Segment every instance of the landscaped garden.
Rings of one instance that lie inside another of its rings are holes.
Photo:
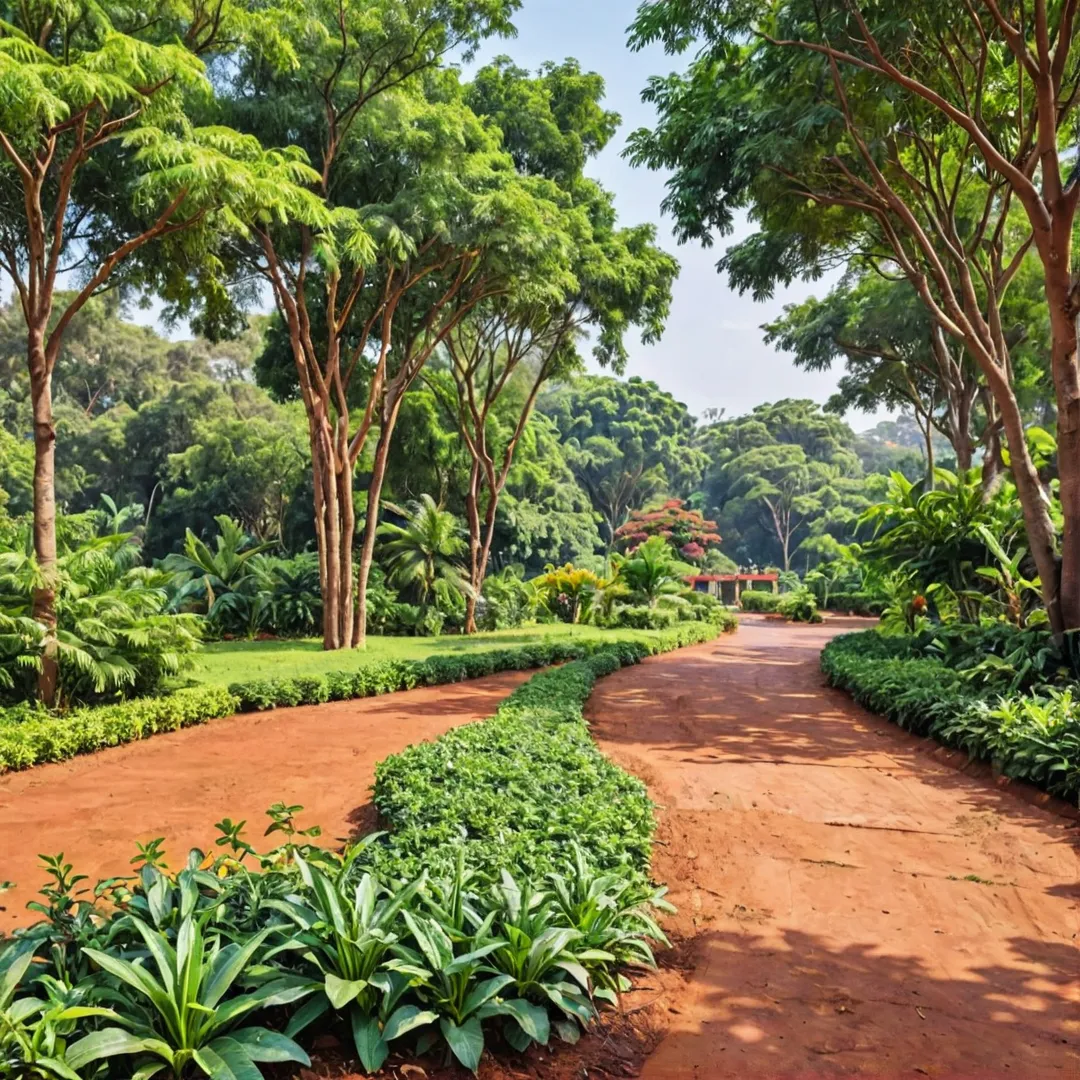
[[[652,126],[621,136],[602,76],[571,57],[518,66],[500,44],[539,0],[182,0],[163,6],[40,0],[0,11],[0,786],[26,779],[51,797],[77,782],[135,775],[159,750],[175,774],[259,774],[259,737],[364,717],[394,738],[364,762],[374,791],[335,791],[350,838],[331,842],[289,802],[274,803],[262,838],[207,796],[204,848],[167,865],[162,838],[141,837],[129,867],[93,883],[42,838],[44,890],[0,950],[0,1076],[49,1080],[249,1080],[294,1074],[329,1039],[365,1074],[391,1063],[467,1069],[575,1043],[606,1024],[666,938],[661,921],[674,913],[651,862],[658,815],[672,811],[595,743],[585,710],[597,679],[622,688],[627,725],[667,702],[647,753],[677,743],[664,800],[751,815],[758,798],[695,786],[724,757],[789,766],[774,730],[803,701],[833,759],[848,753],[815,711],[837,686],[870,711],[1074,805],[1080,792],[1080,382],[1073,244],[1080,193],[1075,144],[1080,98],[1076,0],[877,5],[841,0],[700,4],[645,0],[628,35],[631,49],[695,50],[685,73],[652,78],[643,94]],[[829,383],[831,395],[754,404],[737,384],[762,358],[722,355],[732,319],[677,350],[688,365],[713,356],[691,408],[639,371],[685,308],[665,236],[708,243],[739,224],[717,266],[734,292],[773,302],[759,337]],[[633,166],[665,171],[664,219],[624,222],[607,170],[618,153]],[[504,699],[440,721],[423,742],[408,723],[460,683]],[[766,722],[729,715],[730,664],[742,665]],[[327,749],[353,768],[372,726]],[[324,782],[300,751],[294,770],[311,791]],[[813,759],[815,739],[798,730],[787,750]],[[795,280],[822,282],[820,298],[785,293]],[[701,861],[700,904],[723,853]],[[799,864],[859,870],[811,851]],[[742,613],[752,646],[731,645]],[[856,724],[850,701],[828,724]]]

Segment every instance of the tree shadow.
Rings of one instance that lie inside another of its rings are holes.
[[[871,942],[839,948],[820,937],[793,929],[772,934],[708,931],[692,942],[695,965],[689,990],[682,993],[667,1036],[643,1075],[671,1080],[681,1077],[926,1076],[956,1078],[1074,1076],[1080,1068],[1080,1032],[1077,983],[1080,955],[1072,945],[1018,938],[1008,939],[1008,962],[970,966],[963,976],[951,976],[940,966],[929,967],[923,957],[884,952]]]

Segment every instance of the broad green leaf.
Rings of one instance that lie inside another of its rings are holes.
[[[345,980],[332,973],[327,973],[325,977],[325,993],[331,1004],[336,1009],[341,1009],[360,994],[368,985],[366,980]]]
[[[306,1052],[291,1038],[283,1034],[259,1027],[244,1027],[229,1033],[228,1038],[243,1047],[245,1053],[254,1062],[274,1063],[294,1061],[304,1065],[310,1065],[310,1060]]]
[[[477,1071],[484,1046],[484,1037],[479,1018],[471,1017],[459,1026],[450,1019],[444,1016],[440,1021],[440,1028],[453,1054],[464,1067],[475,1073]]]
[[[380,1030],[377,1017],[363,1014],[357,1006],[351,1010],[351,1028],[357,1053],[366,1071],[370,1073],[379,1070],[389,1054],[389,1047]]]
[[[173,1056],[172,1049],[161,1040],[136,1036],[127,1030],[113,1027],[90,1033],[67,1048],[65,1058],[71,1067],[78,1070],[95,1061],[116,1056],[148,1052],[156,1055],[171,1063]]]
[[[395,1010],[388,1019],[383,1030],[383,1038],[388,1042],[392,1041],[417,1028],[435,1022],[438,1018],[438,1014],[429,1010],[422,1011],[416,1005],[404,1005]]]

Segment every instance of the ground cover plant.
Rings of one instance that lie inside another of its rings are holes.
[[[1016,630],[1000,623],[980,631],[966,627],[962,633],[934,627],[912,636],[885,636],[874,630],[837,637],[823,649],[821,666],[831,684],[849,691],[859,703],[917,734],[930,736],[979,760],[990,762],[1006,776],[1020,779],[1075,802],[1080,792],[1080,721],[1075,680],[1069,659],[1056,648],[1049,633]]]
[[[574,1043],[603,1007],[629,986],[627,971],[652,965],[652,944],[665,941],[654,914],[667,908],[663,892],[647,880],[653,817],[643,785],[604,759],[589,737],[581,709],[596,678],[652,653],[711,638],[719,628],[690,622],[645,644],[625,641],[536,676],[507,699],[494,716],[389,759],[380,766],[375,795],[391,831],[369,835],[340,854],[315,847],[296,821],[297,807],[271,807],[273,829],[285,842],[261,855],[232,822],[222,821],[213,855],[194,850],[178,872],[166,870],[160,842],[143,847],[136,880],[101,882],[90,900],[62,858],[47,862],[51,880],[37,909],[43,918],[0,948],[0,1039],[11,1074],[98,1080],[159,1075],[258,1078],[265,1064],[309,1064],[306,1047],[319,1032],[338,1031],[352,1044],[365,1071],[376,1071],[393,1051],[442,1054],[475,1071],[486,1044],[519,1049],[556,1038]]]

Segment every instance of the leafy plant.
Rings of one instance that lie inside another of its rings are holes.
[[[134,1076],[146,1080],[167,1068],[179,1078],[192,1063],[206,1076],[261,1075],[256,1064],[287,1061],[310,1064],[307,1054],[288,1036],[260,1027],[238,1025],[253,1012],[275,1005],[286,1005],[310,994],[313,988],[303,981],[272,973],[244,993],[230,993],[243,977],[252,977],[255,959],[273,930],[266,928],[241,943],[223,944],[219,933],[204,934],[202,921],[189,914],[179,925],[174,945],[166,934],[131,915],[130,922],[142,940],[154,967],[93,948],[83,951],[116,982],[118,1009],[127,1027],[107,1027],[91,1033],[68,1049],[68,1062],[76,1070],[93,1061],[119,1054],[138,1055],[142,1061]]]

